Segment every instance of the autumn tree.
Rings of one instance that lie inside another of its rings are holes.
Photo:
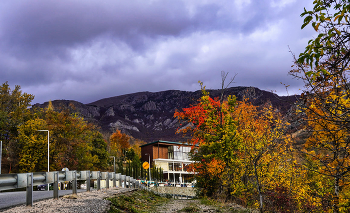
[[[103,169],[107,169],[108,154],[106,148],[106,142],[102,139],[95,126],[86,122],[76,114],[71,112],[67,109],[54,109],[50,100],[49,105],[46,109],[29,108],[34,96],[26,93],[22,93],[19,86],[15,86],[15,90],[11,90],[7,82],[0,86],[0,138],[4,143],[3,160],[2,165],[10,172],[47,171],[47,146],[47,135],[36,131],[44,129],[50,131],[50,170],[59,170],[64,167],[79,170],[94,168]]]
[[[139,146],[146,144],[146,142],[142,140],[133,138],[131,136],[130,141],[130,145],[131,147],[134,151],[137,157],[138,156],[140,159],[141,157],[141,147]]]
[[[260,211],[267,210],[284,212],[303,209],[302,205],[309,202],[309,197],[295,190],[294,185],[305,189],[306,185],[301,184],[301,177],[305,177],[305,172],[295,167],[295,162],[289,138],[285,136],[286,122],[282,120],[281,115],[268,103],[260,107],[254,106],[247,101],[236,101],[235,97],[229,96],[221,102],[218,98],[211,98],[207,92],[202,88],[203,95],[197,104],[179,111],[175,112],[174,116],[185,123],[185,127],[180,128],[178,132],[191,133],[192,137],[190,141],[192,145],[191,154],[191,159],[195,161],[190,169],[196,172],[196,181],[201,193],[206,196],[217,197],[223,192],[226,198],[230,197],[243,204],[249,206],[259,207]],[[277,190],[279,194],[274,193]]]
[[[236,123],[231,115],[236,104],[236,100],[234,96],[228,96],[227,101],[221,102],[218,98],[213,100],[203,86],[202,91],[203,94],[198,104],[188,108],[184,108],[183,111],[177,111],[174,115],[177,119],[193,124],[188,126],[185,128],[179,129],[179,132],[191,132],[192,136],[190,142],[192,145],[192,158],[195,162],[192,166],[193,170],[198,173],[196,176],[197,186],[203,190],[200,192],[207,196],[219,195],[220,193],[224,192],[226,196],[230,197],[231,193],[231,183],[229,180],[234,176],[232,168],[234,167],[233,163],[237,156],[236,151],[241,142],[236,135]]]
[[[29,171],[34,172],[38,172],[47,171],[47,156],[48,152],[47,148],[48,144],[47,139],[47,134],[39,134],[37,130],[47,129],[47,124],[45,120],[37,118],[39,119],[29,120],[19,127],[19,135],[18,139],[19,141],[18,145],[21,147],[21,151],[18,154],[20,159],[19,164],[19,172],[27,172]]]
[[[17,144],[18,130],[18,126],[23,123],[30,118],[31,114],[29,109],[31,101],[35,98],[32,94],[22,93],[21,88],[18,84],[12,91],[7,81],[0,86],[0,138],[3,142],[3,156],[4,154],[2,165],[3,170],[10,172],[17,169],[16,165],[18,164],[18,155],[19,151]]]
[[[130,138],[127,134],[123,133],[122,134],[120,130],[116,130],[110,137],[110,153],[118,158],[124,158],[126,150],[130,147]]]
[[[51,143],[55,150],[55,153],[53,153],[53,165],[56,169],[61,168],[67,167],[71,169],[82,170],[92,167],[94,160],[91,154],[91,138],[93,126],[84,121],[83,118],[71,113],[66,108],[60,112],[58,112],[51,110],[47,110],[46,118],[49,128],[52,132],[52,138]]]
[[[349,98],[344,90],[335,88],[315,87],[308,95],[304,95],[303,103],[299,105],[298,114],[302,113],[305,124],[305,130],[310,131],[310,136],[300,148],[300,156],[304,159],[303,164],[311,171],[323,175],[325,179],[331,180],[326,186],[334,191],[331,196],[325,194],[324,200],[330,200],[329,208],[333,208],[333,212],[338,212],[343,211],[349,207],[348,194],[350,192],[348,186],[349,182],[350,162],[350,133],[347,121],[350,115],[347,112],[350,106]]]
[[[110,152],[111,155],[116,157],[116,159],[118,167],[118,172],[124,174],[129,171],[124,171],[125,166],[126,167],[127,157],[126,155],[129,150],[130,146],[130,136],[126,135],[128,134],[123,133],[122,134],[120,130],[116,130],[110,137],[110,142],[109,146]]]
[[[284,131],[286,123],[282,121],[280,114],[273,109],[271,105],[267,103],[263,106],[259,108],[253,105],[246,100],[238,103],[234,113],[235,120],[237,120],[237,133],[241,140],[241,145],[237,152],[240,156],[238,165],[241,167],[243,172],[242,179],[246,181],[243,187],[249,190],[250,185],[246,182],[252,181],[252,185],[255,189],[252,193],[258,193],[259,197],[259,206],[260,212],[263,212],[263,199],[267,186],[271,180],[270,176],[274,173],[276,168],[272,167],[272,162],[277,160],[282,152],[280,150],[286,150],[286,145],[283,139]],[[237,183],[234,185],[243,185]]]
[[[20,160],[19,165],[21,172],[30,172],[47,171],[47,166],[41,166],[47,164],[46,158],[41,158],[47,155],[47,134],[42,134],[36,130],[45,129],[50,130],[50,171],[59,170],[66,167],[72,170],[80,170],[95,169],[106,170],[109,158],[107,150],[107,146],[101,135],[93,125],[86,122],[82,118],[66,109],[59,111],[55,111],[51,108],[44,109],[33,109],[34,114],[32,119],[19,126],[20,137],[18,139],[18,146],[21,151],[19,154]]]
[[[348,1],[340,0],[331,0],[327,1],[315,0],[313,9],[309,11],[305,9],[301,16],[305,16],[304,23],[301,28],[306,27],[310,23],[318,34],[316,38],[310,40],[304,52],[300,54],[298,59],[295,59],[296,65],[296,69],[290,73],[305,82],[305,89],[302,95],[303,100],[298,109],[299,114],[304,115],[304,122],[311,135],[300,151],[302,152],[306,166],[311,170],[322,175],[332,181],[328,186],[332,188],[333,192],[331,197],[327,197],[334,212],[339,212],[344,211],[349,208],[348,195],[349,191],[348,187],[349,179],[350,164],[349,145],[350,113],[349,99],[350,91],[348,74],[350,57],[349,40],[349,23],[350,5]]]

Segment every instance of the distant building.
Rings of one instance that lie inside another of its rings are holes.
[[[191,145],[178,142],[162,141],[158,141],[152,142],[141,146],[141,160],[148,162],[150,157],[151,166],[155,165],[158,168],[162,168],[163,170],[164,178],[172,182],[183,183],[192,181],[194,173],[187,171],[189,164],[194,163],[189,158],[189,153],[191,149]]]

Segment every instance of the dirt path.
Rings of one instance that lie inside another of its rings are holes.
[[[171,200],[171,201],[161,206],[156,210],[161,213],[171,213],[175,212],[178,213],[180,209],[181,210],[190,209],[190,208],[195,209],[199,209],[200,211],[198,212],[216,212],[216,208],[200,204],[199,200]]]

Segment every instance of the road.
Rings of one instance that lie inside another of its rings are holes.
[[[0,193],[0,210],[6,208],[7,208],[18,205],[25,204],[26,202],[26,191],[22,191],[18,192],[6,192]],[[33,202],[44,199],[53,198],[53,190],[49,191],[33,191]],[[59,196],[62,196],[68,194],[72,194],[72,190],[60,190],[59,192]],[[82,192],[86,191],[86,189],[78,189],[77,192]]]

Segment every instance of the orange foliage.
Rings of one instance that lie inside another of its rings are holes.
[[[210,160],[212,161],[206,164],[208,165],[206,165],[208,173],[212,175],[214,177],[215,177],[219,175],[223,172],[225,165],[225,164],[222,160],[214,158],[214,159]]]
[[[123,151],[124,151],[129,148],[130,148],[130,137],[124,133],[120,133],[122,132],[120,130],[116,130],[116,132],[111,135],[110,138],[110,145],[111,153],[113,153],[118,157],[122,157],[123,155]]]
[[[203,188],[203,194],[210,196],[216,193],[223,188],[229,192],[229,182],[223,180],[222,173],[226,174],[231,172],[229,168],[232,161],[236,156],[235,150],[236,150],[239,143],[236,137],[235,131],[236,131],[235,123],[231,114],[234,109],[235,103],[236,102],[235,97],[228,96],[227,101],[222,102],[218,99],[209,97],[209,94],[202,88],[203,95],[198,104],[188,108],[184,108],[183,111],[176,111],[174,115],[177,118],[191,124],[184,128],[180,128],[177,132],[190,133],[192,136],[190,142],[192,145],[192,160],[197,161],[191,167],[196,174],[197,186]]]

